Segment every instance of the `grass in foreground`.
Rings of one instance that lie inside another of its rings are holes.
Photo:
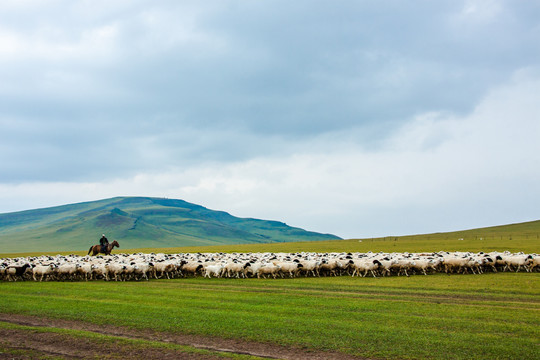
[[[443,275],[379,278],[304,278],[277,280],[242,279],[208,279],[198,278],[143,282],[119,283],[108,282],[45,283],[21,282],[0,284],[3,301],[0,311],[124,326],[141,329],[148,329],[260,341],[309,349],[336,351],[367,357],[423,359],[495,359],[540,358],[540,290],[538,273],[500,273],[479,275]]]
[[[254,356],[221,352],[195,348],[190,346],[174,344],[166,342],[145,340],[146,339],[134,339],[97,333],[90,331],[67,329],[62,329],[50,327],[38,327],[13,324],[0,321],[0,329],[5,329],[24,333],[31,337],[35,337],[41,334],[55,334],[61,337],[63,341],[66,341],[72,344],[80,344],[84,342],[94,342],[97,351],[105,345],[112,346],[117,350],[109,353],[104,348],[98,358],[109,359],[124,358],[118,353],[120,349],[124,352],[135,353],[143,351],[147,349],[168,350],[174,351],[176,356],[183,354],[193,354],[201,356],[208,355],[214,358],[224,358],[242,360],[258,360],[263,358]],[[19,355],[34,359],[62,359],[65,357],[56,357],[48,355],[39,354],[38,351],[26,349],[13,349],[0,343],[0,352],[9,353],[13,355]]]

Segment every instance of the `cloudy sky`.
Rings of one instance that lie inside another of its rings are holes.
[[[179,198],[238,216],[280,220],[292,225],[349,238],[447,231],[540,219],[540,3],[536,1],[315,1],[120,1],[4,0],[0,2],[0,213],[129,195]]]

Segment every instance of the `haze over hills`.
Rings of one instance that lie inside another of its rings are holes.
[[[12,213],[0,214],[0,252],[53,251],[66,251],[87,250],[92,244],[97,244],[101,234],[105,233],[109,240],[117,240],[123,249],[147,247],[168,247],[214,245],[308,241],[340,239],[338,236],[307,231],[303,229],[292,227],[282,222],[236,217],[222,211],[216,211],[181,200],[145,197],[117,197],[108,199]]]

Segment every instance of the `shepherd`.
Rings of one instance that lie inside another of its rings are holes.
[[[111,252],[114,247],[119,247],[119,243],[115,240],[111,243],[109,243],[107,237],[106,239],[105,234],[102,234],[102,236],[100,240],[99,239],[100,244],[91,246],[88,253],[89,255],[92,251],[92,256],[94,256],[100,253],[102,253],[106,255],[110,255]]]
[[[106,252],[104,251],[109,244],[108,240],[105,236],[105,234],[102,234],[102,236],[99,241],[99,242],[101,246],[101,252]]]

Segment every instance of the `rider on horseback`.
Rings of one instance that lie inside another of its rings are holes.
[[[106,253],[106,249],[109,244],[108,240],[105,236],[105,234],[102,234],[102,236],[100,240],[99,239],[101,247],[101,252]]]

